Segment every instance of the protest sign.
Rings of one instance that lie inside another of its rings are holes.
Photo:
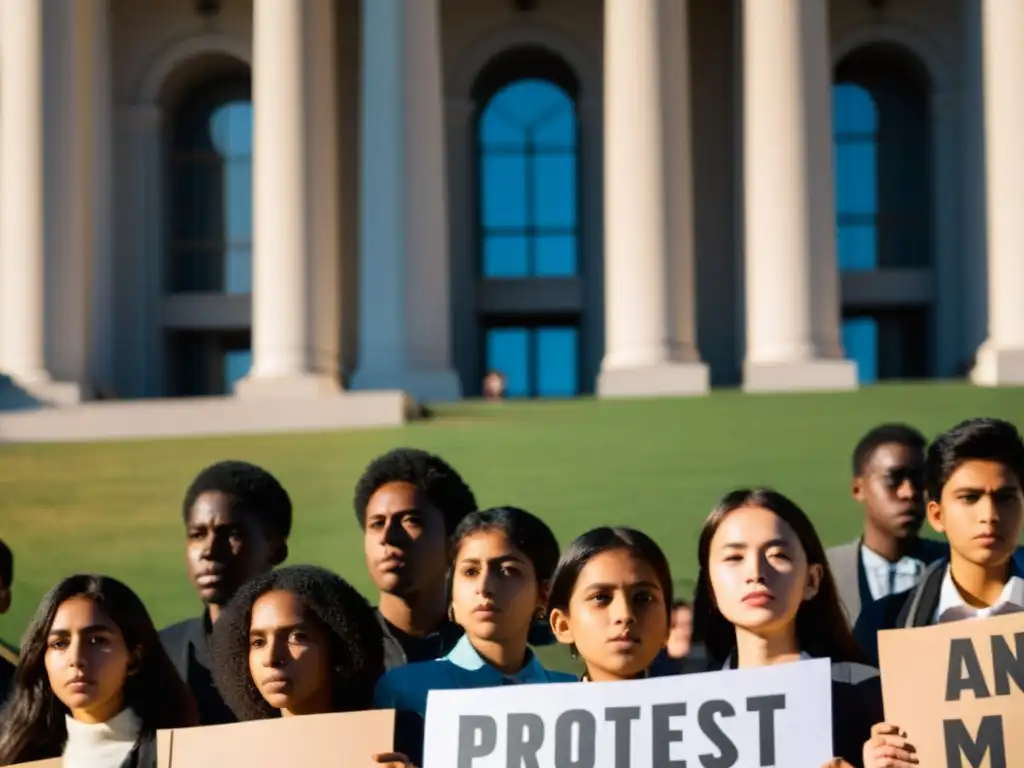
[[[931,768],[1006,768],[1024,765],[1024,702],[1024,613],[983,619],[952,622],[926,627],[879,632],[879,652],[886,721],[900,726],[917,749],[921,765]]]
[[[250,768],[279,768],[286,766],[309,768],[369,768],[378,765],[370,759],[373,754],[391,751],[394,747],[395,713],[393,709],[269,719],[222,725],[166,730],[157,732],[158,768],[198,768],[202,766],[246,766]]]
[[[831,663],[825,658],[754,669],[674,676],[616,683],[573,683],[511,686],[481,690],[432,691],[428,697],[423,768],[665,768],[681,766],[818,768],[832,757]]]

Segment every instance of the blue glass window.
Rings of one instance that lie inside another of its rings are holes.
[[[928,267],[933,263],[930,78],[926,69],[914,54],[898,46],[880,43],[869,45],[850,54],[837,66],[833,97],[837,241],[839,264],[843,271]]]
[[[864,88],[856,84],[842,83],[833,88],[833,114],[835,137],[835,162],[838,254],[840,270],[874,270],[878,265],[876,244],[878,239],[877,160],[878,149],[877,110],[871,94]]]
[[[866,384],[873,383],[878,380],[878,360],[879,356],[878,341],[878,322],[870,316],[860,316],[844,319],[842,327],[843,344],[848,359],[857,361],[859,382]]]
[[[483,104],[477,130],[480,181],[481,271],[486,278],[563,277],[578,275],[578,146],[576,106],[570,95],[555,83],[539,78],[522,78],[500,88]]]
[[[486,369],[501,372],[506,377],[506,395],[510,398],[539,397],[572,397],[579,394],[579,329],[575,326],[552,325],[533,327],[491,327],[486,330]]]
[[[252,364],[252,354],[250,349],[228,349],[223,356],[223,388],[225,393],[232,393],[237,382],[248,374]]]
[[[214,292],[245,295],[252,290],[252,138],[253,114],[248,77],[239,77],[205,84],[188,94],[177,111],[172,135],[171,160],[171,230],[169,286],[170,292]]]

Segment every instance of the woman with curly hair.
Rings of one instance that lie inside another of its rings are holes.
[[[197,724],[195,701],[165,652],[144,605],[131,589],[113,578],[96,575],[76,575],[63,579],[44,597],[25,634],[11,694],[0,714],[0,766],[60,757],[67,768],[156,768],[155,734],[157,730],[184,727]]]
[[[213,678],[225,701],[240,721],[299,715],[366,710],[371,708],[374,686],[384,670],[382,630],[371,606],[353,586],[332,572],[315,566],[290,566],[264,574],[245,584],[228,603],[214,626],[211,649]]]

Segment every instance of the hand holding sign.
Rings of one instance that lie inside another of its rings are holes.
[[[871,738],[865,743],[863,753],[864,768],[911,768],[919,763],[915,748],[906,738],[906,734],[898,726],[886,723],[880,723],[873,726]]]

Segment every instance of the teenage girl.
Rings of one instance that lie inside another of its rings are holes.
[[[312,566],[290,566],[269,572],[250,581],[239,590],[224,609],[214,627],[211,651],[215,683],[240,722],[273,717],[365,710],[371,707],[373,687],[384,670],[382,630],[371,607],[358,591],[339,576],[325,569]]]
[[[821,541],[806,514],[785,496],[768,489],[737,490],[726,495],[706,519],[699,541],[699,573],[694,612],[694,635],[705,642],[711,669],[757,667],[814,658],[832,659],[833,741],[835,756],[854,766],[865,766],[861,752],[875,724],[883,722],[880,680],[876,669],[861,663],[861,653],[842,608]],[[867,768],[885,763],[867,763]]]
[[[463,519],[451,536],[450,587],[450,618],[466,632],[452,651],[439,660],[415,663],[388,671],[377,686],[374,701],[377,707],[425,714],[428,691],[439,689],[485,688],[508,684],[536,684],[574,681],[573,676],[544,669],[527,644],[535,621],[544,619],[550,581],[560,553],[556,538],[545,523],[527,511],[512,507],[500,507],[472,513]],[[409,758],[401,754],[377,755],[377,761],[390,765],[410,765]]]
[[[64,768],[156,768],[155,731],[197,724],[195,702],[165,652],[143,603],[125,584],[105,576],[77,575],[62,580],[44,597],[25,635],[11,693],[0,715],[0,766],[61,757]]]
[[[672,578],[666,558],[656,543],[643,533],[627,528],[601,527],[584,534],[573,541],[564,553],[553,578],[549,604],[551,628],[559,642],[572,646],[573,654],[583,661],[586,670],[581,680],[594,682],[631,680],[645,676],[668,640],[672,599]]]

